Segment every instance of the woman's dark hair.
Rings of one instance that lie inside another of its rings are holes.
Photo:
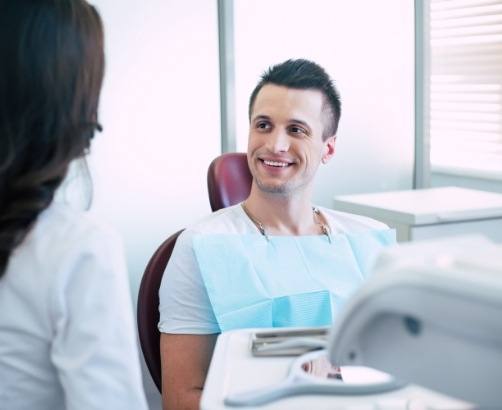
[[[323,110],[325,114],[326,120],[325,128],[323,134],[324,140],[336,134],[341,113],[341,103],[339,94],[332,80],[323,68],[317,64],[311,61],[303,59],[289,60],[273,66],[263,73],[259,82],[251,94],[249,105],[249,118],[251,119],[252,112],[255,100],[261,88],[267,84],[273,84],[290,88],[303,90],[308,89],[317,90],[321,92],[324,98],[324,103]]]
[[[49,206],[53,199],[55,191],[64,179],[71,161],[86,154],[96,129],[100,129],[97,120],[97,110],[104,69],[103,38],[102,22],[96,10],[84,0],[0,0],[0,276],[4,275],[10,254],[24,239],[40,213]]]

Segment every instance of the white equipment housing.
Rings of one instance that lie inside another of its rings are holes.
[[[502,247],[482,237],[456,237],[424,242],[416,242],[387,249],[378,259],[372,276],[348,304],[334,326],[329,349],[330,360],[339,365],[358,365],[372,367],[391,374],[402,381],[415,383],[477,404],[482,408],[502,408]]]

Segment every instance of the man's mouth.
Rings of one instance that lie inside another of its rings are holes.
[[[288,162],[273,160],[264,159],[260,159],[265,165],[278,168],[284,168],[289,166],[293,164],[289,162]]]

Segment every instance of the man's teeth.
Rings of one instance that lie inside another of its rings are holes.
[[[289,164],[285,162],[272,161],[268,160],[263,160],[264,164],[271,166],[278,167],[287,167]]]

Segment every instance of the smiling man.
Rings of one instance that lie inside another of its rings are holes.
[[[164,410],[198,408],[201,392],[217,335],[221,332],[237,328],[303,326],[326,326],[334,322],[341,307],[364,280],[375,255],[382,247],[394,242],[394,234],[384,225],[370,219],[317,207],[312,204],[313,181],[318,168],[334,156],[336,133],[341,112],[339,95],[327,73],[315,63],[305,60],[289,60],[268,69],[251,95],[249,109],[250,128],[248,146],[248,163],[253,179],[250,195],[243,203],[214,213],[185,231],[179,238],[165,272],[160,290],[160,322]]]

